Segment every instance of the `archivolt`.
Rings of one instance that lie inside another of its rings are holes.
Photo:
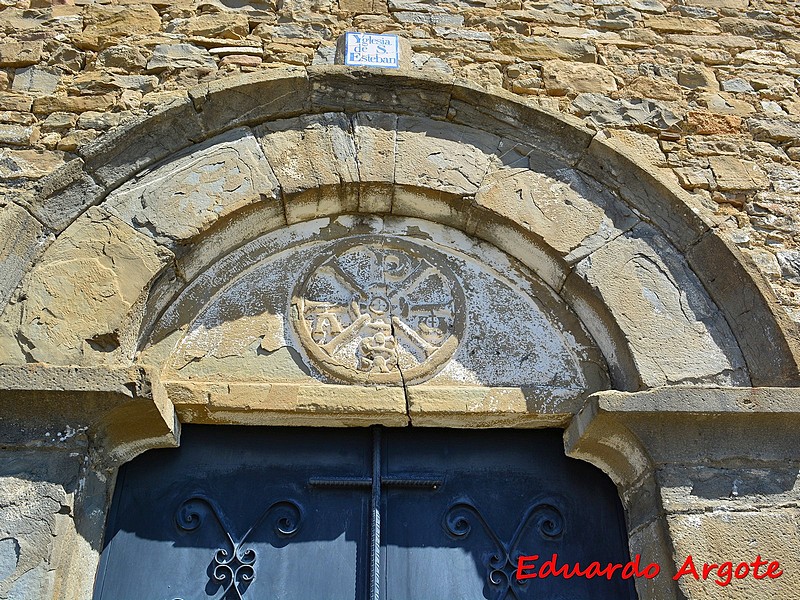
[[[25,207],[56,235],[54,242],[24,269],[4,274],[18,286],[0,324],[6,363],[42,362],[58,365],[131,365],[159,315],[185,286],[228,252],[267,232],[310,219],[356,213],[405,216],[439,222],[496,245],[534,271],[572,306],[606,356],[615,388],[628,389],[686,383],[737,385],[793,385],[797,379],[797,356],[792,330],[768,288],[743,257],[720,237],[700,206],[657,168],[649,166],[615,142],[568,119],[524,104],[510,95],[487,92],[450,79],[329,67],[285,70],[218,81],[190,91],[189,96],[111,134],[80,152],[82,157],[44,180],[37,200]],[[20,249],[20,256],[38,256],[34,249]]]

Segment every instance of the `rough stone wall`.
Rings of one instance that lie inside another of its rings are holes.
[[[453,73],[488,87],[501,86],[545,107],[583,117],[591,127],[611,130],[657,165],[674,174],[681,186],[701,197],[708,212],[718,214],[725,234],[756,262],[793,318],[800,321],[800,255],[796,224],[800,217],[800,130],[798,10],[794,2],[759,0],[602,0],[539,2],[504,0],[450,0],[445,2],[394,0],[287,0],[274,3],[211,0],[89,2],[79,0],[0,0],[0,208],[0,220],[19,222],[21,236],[38,236],[44,245],[53,236],[12,203],[31,193],[38,178],[73,158],[76,150],[128,118],[144,113],[198,83],[239,72],[333,61],[337,36],[345,30],[400,33],[411,41],[413,69]],[[13,261],[14,240],[0,240],[0,258]]]

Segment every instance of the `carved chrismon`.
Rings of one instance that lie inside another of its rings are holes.
[[[316,366],[327,375],[343,381],[394,384],[410,383],[430,377],[452,357],[462,336],[465,321],[464,296],[460,283],[439,253],[427,247],[400,238],[366,236],[345,240],[329,247],[323,257],[312,263],[307,275],[295,289],[292,317],[301,343]]]

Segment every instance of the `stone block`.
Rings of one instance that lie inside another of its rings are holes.
[[[51,69],[32,66],[16,70],[12,87],[12,91],[20,93],[26,93],[35,97],[52,94],[58,86],[61,78],[60,72],[55,69]]]
[[[476,204],[521,225],[540,237],[569,264],[576,262],[634,225],[639,220],[625,205],[578,172],[557,163],[542,165],[525,146],[515,147],[505,139],[500,149],[505,165],[494,165],[475,196]],[[556,222],[562,224],[556,228],[551,225]]]
[[[597,52],[593,44],[580,40],[573,40],[534,36],[530,37],[512,36],[499,36],[492,45],[495,50],[504,54],[515,56],[524,60],[531,61],[554,59],[592,63],[596,62]]]
[[[795,338],[795,326],[779,306],[774,295],[755,267],[737,250],[718,236],[706,234],[688,250],[687,257],[688,262],[697,272],[708,271],[708,265],[725,264],[727,268],[713,270],[704,278],[703,283],[711,297],[724,311],[747,362],[753,386],[793,385],[797,378],[799,357],[790,340]]]
[[[560,60],[544,61],[542,73],[545,87],[549,95],[557,95],[574,94],[583,92],[606,93],[618,90],[616,81],[612,72],[605,67],[598,65],[574,63]]]
[[[732,562],[734,568],[741,562],[751,563],[759,556],[766,561],[779,561],[783,575],[758,581],[751,575],[741,579],[732,578],[724,588],[714,582],[718,579],[722,582],[729,581],[715,569],[713,576],[706,580],[697,580],[689,574],[677,580],[684,595],[695,600],[709,600],[719,598],[721,588],[726,598],[733,600],[744,600],[768,595],[776,600],[788,600],[795,597],[800,580],[797,574],[800,570],[800,538],[797,533],[800,516],[795,509],[742,512],[721,511],[708,514],[674,514],[666,516],[678,568],[691,556],[701,575],[703,563],[717,563]],[[765,575],[766,567],[761,566],[760,575]]]
[[[131,5],[110,5],[90,4],[83,9],[83,31],[77,38],[77,46],[97,50],[113,45],[118,39],[137,34],[148,34],[160,32],[161,26],[161,18],[157,11],[149,4]]]
[[[26,301],[19,308],[20,313],[17,340],[33,361],[55,364],[74,364],[103,362],[121,358],[119,349],[125,338],[130,309],[138,302],[155,276],[171,258],[171,254],[115,217],[107,215],[97,209],[91,209],[49,247],[35,269],[29,273],[23,285]]]
[[[598,130],[611,126],[625,127],[636,126],[649,130],[673,129],[682,120],[682,114],[678,112],[673,103],[667,104],[653,100],[638,98],[615,100],[599,94],[589,93],[581,93],[575,99],[572,104],[578,115],[586,116],[588,121],[593,122]]]
[[[258,143],[248,128],[239,128],[191,147],[142,172],[133,180],[114,191],[105,201],[104,206],[134,228],[166,245],[184,244],[209,228],[217,221],[250,204],[262,201],[279,204],[277,181]]]
[[[490,157],[499,151],[500,139],[495,135],[474,129],[415,117],[400,117],[398,121],[395,178],[396,184],[427,188],[458,195],[471,195],[476,192],[488,171]]]
[[[47,571],[57,567],[53,554],[56,534],[70,535],[62,520],[64,511],[72,512],[74,502],[72,498],[80,471],[82,453],[58,451],[4,450],[0,458],[3,466],[0,470],[0,535],[4,542],[4,553],[0,561],[9,574],[0,581],[0,595],[6,598],[24,600],[54,596],[54,583]]]
[[[407,426],[405,395],[402,388],[321,384],[315,385],[265,384],[244,384],[226,385],[177,381],[166,381],[165,386],[170,399],[175,405],[177,413],[182,419],[188,419],[195,423],[213,423],[218,422],[254,425],[322,425],[335,427],[364,425],[377,423],[388,426]]]
[[[704,35],[721,33],[721,29],[717,23],[709,19],[701,19],[689,17],[660,15],[656,16],[645,16],[644,21],[645,27],[660,33],[671,33],[700,34]]]
[[[734,115],[724,115],[701,111],[690,111],[687,115],[687,125],[695,132],[702,135],[711,135],[734,134],[741,132],[742,121],[741,117]]]
[[[764,171],[754,163],[750,161],[743,161],[733,156],[710,156],[708,160],[714,175],[718,189],[722,191],[753,191],[767,188],[769,184],[769,179]]]
[[[162,71],[195,68],[211,70],[216,70],[217,66],[216,61],[205,49],[189,44],[160,44],[155,47],[152,55],[147,64],[146,70],[150,73],[157,73]]]
[[[490,96],[481,88],[465,80],[458,80],[452,88],[452,97],[448,119],[453,122],[488,130],[500,136],[515,140],[544,154],[552,156],[564,162],[568,165],[573,165],[584,153],[592,139],[593,133],[578,119],[569,115],[556,113],[521,102],[519,97],[503,90],[494,90]]]
[[[244,39],[250,32],[247,15],[230,11],[232,12],[216,12],[190,17],[186,19],[177,19],[167,28],[167,32],[193,36],[198,36],[212,38],[233,39],[237,40]]]
[[[373,112],[360,112],[353,117],[353,127],[359,175],[361,183],[359,198],[359,210],[364,212],[387,213],[391,212],[395,170],[397,115]],[[364,185],[377,183],[381,185]]]
[[[54,112],[60,112],[81,113],[89,110],[102,112],[111,109],[115,103],[115,97],[110,94],[92,96],[46,96],[37,98],[33,101],[32,108],[34,113],[48,114]]]
[[[626,336],[644,384],[653,387],[690,381],[724,385],[746,385],[749,381],[745,363],[724,317],[708,296],[702,285],[678,252],[649,225],[640,224],[596,251],[575,266],[575,270],[595,291],[608,307]]]
[[[408,387],[409,416],[412,426],[431,427],[563,427],[571,414],[583,404],[583,398],[572,398],[553,403],[540,389],[528,390],[516,388],[447,387],[428,385]]]
[[[784,143],[788,142],[794,145],[800,144],[800,123],[786,119],[769,119],[758,117],[754,117],[747,120],[747,124],[751,132],[756,140],[778,143]]]
[[[36,258],[45,248],[47,241],[44,227],[26,211],[12,202],[0,208],[0,314],[6,305],[12,293]]]
[[[389,70],[355,69],[341,65],[320,65],[307,68],[311,84],[311,105],[314,112],[337,111],[351,112],[384,110],[391,105],[394,113],[444,118],[448,113],[452,78],[440,73],[431,71],[421,76],[416,72],[412,78],[404,69]]]
[[[23,201],[29,210],[40,220],[56,232],[61,232],[81,213],[88,207],[100,201],[104,194],[104,189],[90,176],[83,169],[83,161],[79,159],[74,159],[59,169],[37,181],[36,186],[37,193],[31,201]]]
[[[355,146],[352,133],[352,125],[348,117],[341,113],[325,113],[321,115],[307,115],[296,118],[268,122],[254,130],[267,158],[273,169],[284,193],[289,195],[324,186],[338,186],[342,184],[357,183],[359,179]]]
[[[22,67],[37,64],[41,59],[44,44],[40,41],[31,41],[17,42],[7,41],[0,44],[0,67]]]
[[[124,44],[120,44],[105,49],[98,53],[96,61],[99,66],[111,69],[119,69],[126,72],[139,70],[145,67],[147,63],[145,55],[140,48]]]
[[[696,199],[678,187],[675,179],[657,168],[651,168],[642,164],[637,155],[626,145],[610,136],[598,133],[584,157],[577,166],[578,170],[590,175],[603,184],[618,192],[622,199],[654,222],[679,249],[684,249],[693,244],[710,227],[700,215],[701,211]]]
[[[28,146],[38,140],[39,134],[39,128],[34,126],[30,126],[10,125],[0,124],[0,144],[6,144],[10,146]]]
[[[339,9],[346,12],[358,14],[385,14],[389,12],[388,5],[386,0],[339,0]]]
[[[105,186],[114,188],[142,169],[206,137],[196,111],[188,99],[178,99],[145,116],[129,121],[96,141],[81,148],[79,152],[86,164],[87,171]]]
[[[293,116],[310,111],[310,85],[304,68],[289,67],[291,68],[271,69],[264,72],[244,74],[240,76],[220,79],[189,89],[189,95],[197,111],[201,122],[209,134],[219,133],[235,126],[259,124],[265,121]]]

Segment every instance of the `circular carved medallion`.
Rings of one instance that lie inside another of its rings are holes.
[[[292,319],[304,348],[320,370],[340,380],[367,383],[410,383],[431,376],[454,354],[464,329],[464,296],[459,282],[440,256],[431,249],[396,238],[370,236],[346,240],[333,245],[327,254],[313,263],[308,274],[294,292]]]

